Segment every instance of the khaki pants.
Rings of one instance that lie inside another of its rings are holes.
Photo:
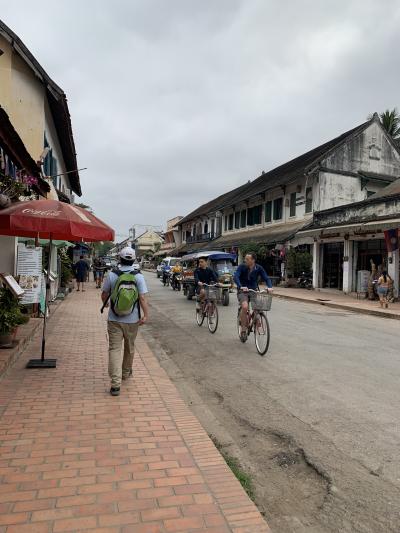
[[[118,388],[121,386],[122,377],[128,378],[132,369],[134,354],[134,345],[138,330],[138,323],[130,324],[112,321],[108,321],[109,350],[109,375],[111,379],[111,386]],[[122,354],[122,344],[124,341],[124,350]]]

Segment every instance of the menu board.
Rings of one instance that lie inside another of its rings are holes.
[[[25,291],[20,301],[23,304],[30,304],[39,303],[41,290],[42,278],[42,248],[38,247],[39,248],[28,247],[21,243],[22,244],[18,244],[17,259],[17,276],[19,276],[19,285]]]

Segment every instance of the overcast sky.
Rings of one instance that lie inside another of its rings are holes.
[[[400,2],[393,0],[58,0],[48,1],[0,0],[0,16],[21,38],[54,80],[68,94],[79,167],[89,167],[81,175],[83,200],[92,206],[97,214],[116,229],[119,241],[132,224],[165,225],[166,219],[186,214],[200,204],[330,139],[364,121],[370,112],[400,105],[400,33]]]

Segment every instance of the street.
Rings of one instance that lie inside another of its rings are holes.
[[[153,273],[145,273],[151,294],[151,322],[144,328],[146,339],[206,430],[218,440],[224,450],[237,457],[254,480],[257,504],[274,532],[398,532],[400,521],[400,437],[398,384],[400,380],[400,356],[398,344],[398,322],[305,304],[275,299],[269,317],[272,336],[269,352],[264,358],[258,355],[252,338],[244,345],[239,342],[236,331],[236,296],[232,293],[230,307],[219,307],[220,323],[215,336],[209,333],[206,326],[200,328],[195,324],[194,303],[186,300],[183,295],[163,286]]]

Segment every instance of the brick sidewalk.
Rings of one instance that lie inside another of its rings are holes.
[[[91,288],[85,293],[75,293],[68,298],[49,323],[48,356],[58,358],[57,369],[25,370],[26,360],[39,353],[40,340],[37,336],[0,384],[0,533],[55,533],[67,531],[95,531],[99,533],[164,533],[202,531],[212,533],[233,532],[237,533],[268,532],[268,527],[233,475],[199,423],[181,399],[177,391],[144,341],[139,338],[134,367],[134,379],[124,383],[120,397],[112,398],[108,392],[106,328],[104,319],[99,313],[99,291]]]

